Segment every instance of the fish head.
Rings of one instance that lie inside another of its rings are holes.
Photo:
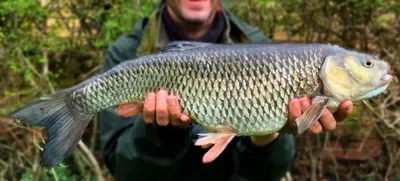
[[[324,84],[327,91],[335,97],[340,100],[348,99],[353,101],[357,101],[374,97],[385,91],[394,78],[389,74],[390,66],[387,62],[376,57],[365,54],[352,51],[342,53],[338,53],[327,56],[320,72],[320,77]]]

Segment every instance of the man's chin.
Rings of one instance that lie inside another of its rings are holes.
[[[184,12],[183,14],[183,18],[185,22],[190,23],[203,23],[207,21],[210,17],[211,12],[201,12],[195,11],[192,11],[188,12]]]
[[[190,24],[201,24],[205,23],[206,20],[198,18],[185,18],[184,21],[185,23]]]

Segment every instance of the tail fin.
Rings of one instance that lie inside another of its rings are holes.
[[[93,113],[88,113],[78,112],[78,110],[69,105],[70,95],[78,88],[75,87],[63,90],[55,93],[49,97],[36,100],[29,103],[20,108],[11,114],[9,117],[20,120],[21,122],[36,126],[42,126],[46,128],[48,133],[48,138],[44,146],[42,161],[45,167],[53,167],[61,162],[66,157],[72,154],[88,125],[94,115]]]

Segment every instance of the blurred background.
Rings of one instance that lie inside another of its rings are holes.
[[[57,181],[72,180],[113,180],[100,158],[97,120],[92,121],[83,138],[83,143],[74,153],[60,165],[51,170],[45,170],[40,165],[40,145],[45,134],[41,129],[32,129],[6,120],[4,116],[12,110],[32,99],[78,83],[94,75],[99,71],[108,46],[120,36],[130,32],[138,18],[148,15],[153,9],[158,0],[70,0],[0,0],[0,180],[53,180]],[[400,114],[400,100],[398,80],[400,65],[400,2],[396,0],[333,0],[230,0],[225,2],[227,7],[242,20],[260,29],[275,42],[308,42],[329,43],[374,54],[390,62],[396,80],[384,94],[363,104],[358,104],[353,116],[345,122],[339,124],[335,131],[314,136],[304,134],[297,137],[298,158],[286,180],[306,181],[361,180],[371,181],[380,180],[400,181]]]

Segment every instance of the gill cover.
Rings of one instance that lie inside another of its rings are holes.
[[[326,57],[324,63],[321,68],[320,75],[320,77],[325,87],[331,95],[340,100],[347,99],[349,99],[353,92],[352,87],[353,82],[349,73],[345,70],[344,65],[344,56],[346,55],[341,54],[337,54],[335,55],[331,55]]]

